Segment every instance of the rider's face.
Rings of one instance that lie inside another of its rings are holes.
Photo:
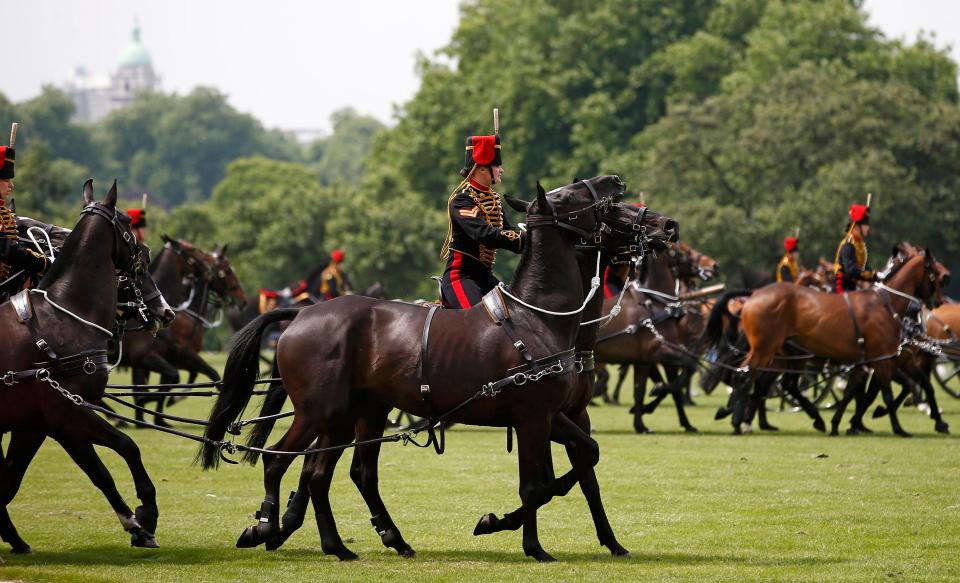
[[[869,224],[860,224],[859,226],[861,237],[865,237],[868,235],[870,228]]]
[[[14,184],[13,179],[2,179],[0,182],[0,200],[6,200],[8,196],[14,188]]]

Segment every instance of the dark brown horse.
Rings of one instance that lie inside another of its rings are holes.
[[[678,290],[678,263],[688,263],[685,255],[677,250],[642,259],[637,279],[639,286],[630,285],[624,295],[621,312],[599,333],[595,348],[597,363],[610,364],[643,365],[634,378],[635,396],[634,427],[637,432],[646,433],[650,431],[643,422],[644,404],[642,391],[651,367],[660,364],[668,366],[666,385],[661,389],[674,397],[680,422],[687,432],[696,432],[696,428],[689,422],[683,407],[683,388],[686,374],[685,368],[696,363],[682,347],[683,339],[679,323],[683,313],[676,294]],[[605,310],[611,309],[618,298],[608,298],[603,306]]]
[[[204,334],[213,324],[208,320],[220,304],[228,302],[234,305],[243,305],[245,299],[229,260],[218,249],[220,256],[206,252],[185,241],[164,236],[164,247],[150,266],[150,272],[163,294],[174,306],[177,317],[167,329],[156,335],[141,330],[129,331],[124,338],[121,364],[133,367],[133,385],[147,385],[150,371],[159,373],[163,384],[180,383],[179,369],[187,370],[190,374],[188,382],[193,383],[198,373],[202,373],[212,380],[219,381],[221,375],[200,356]],[[149,401],[157,401],[157,413],[162,415],[168,389],[161,389],[156,397],[137,397],[137,404],[143,406]],[[170,426],[158,415],[153,423],[162,426]],[[143,420],[143,411],[137,410],[136,420]]]
[[[145,470],[136,443],[91,410],[77,405],[66,394],[73,394],[90,403],[100,403],[107,379],[107,342],[116,326],[117,310],[118,269],[126,279],[135,280],[146,270],[129,224],[129,218],[116,211],[116,182],[103,202],[93,201],[92,179],[83,186],[84,207],[79,222],[64,244],[62,252],[31,295],[33,315],[22,324],[12,301],[0,305],[0,336],[5,344],[0,356],[0,370],[15,372],[4,375],[4,387],[0,394],[0,433],[10,432],[12,437],[0,470],[0,535],[17,553],[30,552],[30,546],[21,538],[5,509],[17,492],[28,465],[47,436],[53,437],[105,495],[135,546],[157,547],[154,535],[158,514],[155,489]],[[128,464],[142,505],[132,512],[117,490],[112,478],[93,448],[95,444],[115,450]],[[160,295],[153,298],[152,312],[168,323],[174,315]]]
[[[581,273],[573,245],[585,239],[588,243],[605,230],[628,227],[639,217],[638,209],[610,204],[622,194],[623,184],[617,177],[606,175],[547,193],[540,189],[535,203],[518,205],[528,212],[529,238],[510,292],[527,303],[508,300],[513,328],[524,343],[515,345],[500,327],[493,325],[484,308],[436,312],[424,360],[420,358],[420,342],[427,314],[422,307],[350,296],[306,308],[298,313],[283,312],[265,315],[242,331],[227,366],[223,390],[211,417],[207,436],[218,441],[249,399],[256,368],[259,331],[271,322],[296,316],[278,344],[278,366],[296,413],[292,427],[272,450],[295,451],[305,448],[318,435],[321,448],[381,437],[389,409],[396,407],[427,418],[476,398],[447,419],[461,423],[515,427],[518,435],[525,553],[540,560],[553,560],[539,545],[536,529],[536,509],[550,499],[548,488],[553,478],[548,442],[553,418],[570,396],[576,379],[563,364],[578,333],[584,299],[583,285],[595,272]],[[373,514],[373,521],[385,545],[404,555],[413,554],[384,507],[377,488],[378,445],[357,447],[351,474]],[[328,492],[333,467],[343,451],[320,451],[314,462],[310,488],[324,551],[344,559],[355,558],[339,538],[329,505]],[[266,496],[261,510],[262,522],[246,531],[238,544],[245,546],[275,539],[280,532],[277,508],[279,481],[291,460],[287,455],[264,454]],[[482,386],[502,378],[521,360],[515,346],[538,358],[553,354],[555,373],[525,385],[523,391],[505,390],[495,398],[476,399]],[[650,212],[643,223],[649,237],[666,239],[673,223]],[[218,449],[209,445],[202,450],[205,467],[216,465]],[[422,386],[432,381],[443,385],[426,401]],[[544,316],[526,304],[565,314]]]
[[[844,411],[849,401],[864,391],[868,376],[872,376],[871,391],[858,409],[862,414],[877,391],[881,392],[890,414],[891,427],[896,434],[906,436],[896,416],[890,384],[896,368],[896,359],[900,352],[902,326],[900,321],[912,303],[931,298],[941,297],[940,284],[947,271],[928,250],[898,265],[880,288],[848,293],[849,303],[840,295],[823,293],[792,284],[773,284],[753,293],[742,309],[741,321],[750,349],[742,364],[749,368],[753,380],[772,364],[788,340],[801,349],[821,358],[837,363],[856,363],[848,387],[833,416],[831,434],[836,435]],[[742,407],[735,407],[733,422],[736,428],[742,420]],[[734,393],[749,391],[750,383],[744,382],[734,386]]]

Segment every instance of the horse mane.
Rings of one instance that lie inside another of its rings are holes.
[[[79,253],[78,248],[88,229],[89,219],[90,215],[84,214],[67,237],[60,252],[56,261],[48,269],[36,287],[38,289],[46,289],[46,286],[60,278],[64,272],[69,267],[72,262],[73,257]]]

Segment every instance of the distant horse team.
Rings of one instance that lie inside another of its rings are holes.
[[[84,184],[82,217],[72,231],[22,218],[21,237],[54,262],[36,286],[0,305],[0,333],[7,340],[0,361],[0,436],[11,434],[6,452],[0,451],[0,537],[17,553],[31,552],[7,511],[35,454],[48,435],[58,442],[106,497],[135,546],[156,547],[157,495],[134,440],[110,424],[112,411],[103,401],[109,373],[116,365],[131,367],[136,393],[134,426],[168,429],[169,385],[180,385],[180,371],[188,372],[188,386],[202,373],[219,389],[197,457],[204,468],[214,468],[233,446],[226,438],[251,398],[264,359],[275,377],[245,448],[247,461],[263,460],[264,492],[256,523],[243,531],[236,546],[278,548],[299,528],[311,503],[314,509],[323,552],[344,560],[358,558],[338,532],[329,496],[333,471],[345,450],[353,447],[350,476],[364,500],[382,543],[402,556],[415,555],[380,495],[378,463],[390,411],[396,408],[421,418],[410,435],[421,433],[442,453],[445,427],[454,423],[500,427],[517,436],[520,506],[502,515],[483,513],[473,530],[476,536],[522,528],[522,550],[537,561],[554,560],[539,541],[538,509],[580,484],[601,544],[616,556],[629,556],[608,520],[595,470],[601,454],[588,413],[595,397],[618,405],[621,385],[633,374],[632,426],[637,433],[651,433],[645,420],[670,396],[684,432],[698,432],[685,412],[694,399],[693,378],[708,393],[725,383],[730,392],[715,418],[729,418],[734,434],[753,428],[776,430],[767,417],[767,400],[776,397],[808,414],[816,430],[838,435],[846,407],[855,402],[847,434],[870,432],[863,420],[878,395],[884,400],[872,417],[888,417],[893,433],[908,437],[897,412],[908,398],[927,407],[936,432],[949,433],[933,390],[939,361],[960,362],[960,309],[943,296],[951,274],[929,249],[902,242],[894,247],[874,286],[839,295],[833,265],[823,260],[790,283],[772,283],[759,274],[743,274],[751,288],[700,287],[721,275],[718,261],[680,241],[678,223],[647,208],[622,203],[626,185],[615,175],[576,181],[548,192],[539,186],[532,202],[505,197],[512,209],[525,215],[525,241],[512,283],[494,287],[471,309],[444,309],[438,304],[388,301],[381,284],[333,299],[320,291],[326,261],[284,290],[245,294],[222,245],[207,252],[186,241],[166,236],[153,261],[133,236],[129,218],[116,209],[116,183],[101,203],[93,199],[92,180]],[[96,444],[115,450],[129,466],[141,506],[130,509],[94,449]],[[205,338],[224,318],[236,329],[223,377],[200,356]],[[280,479],[297,456],[304,458],[297,491],[281,516]],[[292,405],[292,423],[272,446],[266,445],[287,397]],[[549,442],[565,446],[572,469],[556,476]],[[149,373],[158,373],[162,387],[150,394]],[[263,357],[269,337],[275,338],[275,358]],[[829,428],[820,411],[826,403],[833,407]],[[607,366],[618,365],[620,377],[614,382]],[[622,282],[607,289],[607,274]]]

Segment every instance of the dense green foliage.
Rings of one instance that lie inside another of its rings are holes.
[[[197,204],[177,209],[167,231],[233,243],[248,264],[240,267],[254,285],[279,285],[304,275],[296,271],[334,246],[346,249],[352,279],[363,285],[381,279],[393,295],[435,294],[426,276],[440,272],[447,195],[457,183],[465,135],[491,132],[490,107],[500,106],[506,175],[501,191],[528,197],[539,179],[549,187],[598,173],[615,172],[624,177],[633,195],[644,190],[652,206],[681,220],[684,238],[719,260],[728,276],[744,265],[770,270],[780,252],[780,238],[802,227],[802,264],[832,255],[846,220],[846,206],[874,193],[872,253],[880,257],[896,239],[907,238],[928,245],[956,269],[960,243],[957,204],[960,133],[956,63],[928,39],[890,40],[868,25],[860,0],[465,0],[459,25],[446,48],[418,62],[419,93],[397,110],[396,125],[387,129],[347,108],[333,116],[334,134],[304,149],[231,108],[217,92],[201,88],[188,96],[148,95],[90,129],[68,123],[70,105],[53,89],[22,105],[0,98],[0,116],[18,115],[26,122],[24,159],[31,157],[30,139],[48,144],[34,164],[58,176],[43,179],[24,173],[21,192],[44,213],[64,208],[62,189],[84,170],[121,176],[121,190],[154,192],[167,206],[189,201]],[[311,258],[281,258],[306,247],[272,247],[282,256],[247,249],[268,224],[270,213],[255,215],[218,207],[214,186],[224,179],[222,200],[240,200],[231,194],[240,184],[227,169],[231,160],[252,155],[304,164],[264,168],[289,175],[263,175],[270,193],[244,186],[245,197],[309,191],[332,203],[299,209],[306,231],[294,234],[317,250]],[[496,269],[506,279],[515,262],[503,252]],[[304,186],[308,173],[323,192]],[[256,221],[247,225],[223,224],[226,219]]]
[[[538,525],[542,543],[560,562],[542,566],[523,556],[519,531],[475,538],[471,532],[481,514],[494,511],[499,516],[518,505],[517,453],[505,453],[503,430],[462,426],[448,430],[446,454],[391,443],[382,446],[379,481],[385,504],[417,556],[408,560],[383,547],[369,520],[370,513],[349,476],[350,452],[343,454],[333,480],[330,504],[345,544],[360,555],[360,560],[345,564],[322,554],[312,507],[301,529],[277,552],[233,548],[238,534],[250,524],[263,496],[262,467],[223,465],[218,471],[202,472],[191,463],[198,444],[173,436],[147,430],[131,430],[157,488],[160,513],[157,550],[133,549],[104,498],[52,439],[39,452],[9,510],[22,536],[36,549],[33,555],[10,555],[4,543],[0,580],[59,582],[383,581],[865,581],[954,581],[960,571],[960,558],[955,551],[960,531],[956,477],[960,469],[960,439],[934,434],[930,419],[910,407],[900,416],[913,439],[892,437],[886,419],[867,422],[877,433],[871,436],[829,438],[813,431],[804,413],[771,413],[771,419],[782,431],[734,437],[726,422],[712,421],[713,412],[726,396],[715,392],[687,411],[702,433],[688,436],[679,430],[673,408],[665,405],[645,420],[658,432],[651,436],[634,434],[626,406],[589,409],[602,455],[596,471],[611,526],[633,558],[612,558],[598,543],[586,503],[578,487],[539,510]],[[133,485],[119,456],[98,448],[128,503],[136,505]],[[168,411],[185,417],[205,417],[210,401],[193,396]],[[959,402],[943,395],[946,420],[960,428]],[[292,462],[280,492],[295,488],[302,462]],[[555,444],[552,455],[558,474],[570,467],[563,449]],[[124,383],[129,375],[117,372],[110,381]],[[219,369],[225,358],[205,354]],[[197,427],[174,423],[178,430],[197,432]],[[290,424],[281,419],[275,438]]]

